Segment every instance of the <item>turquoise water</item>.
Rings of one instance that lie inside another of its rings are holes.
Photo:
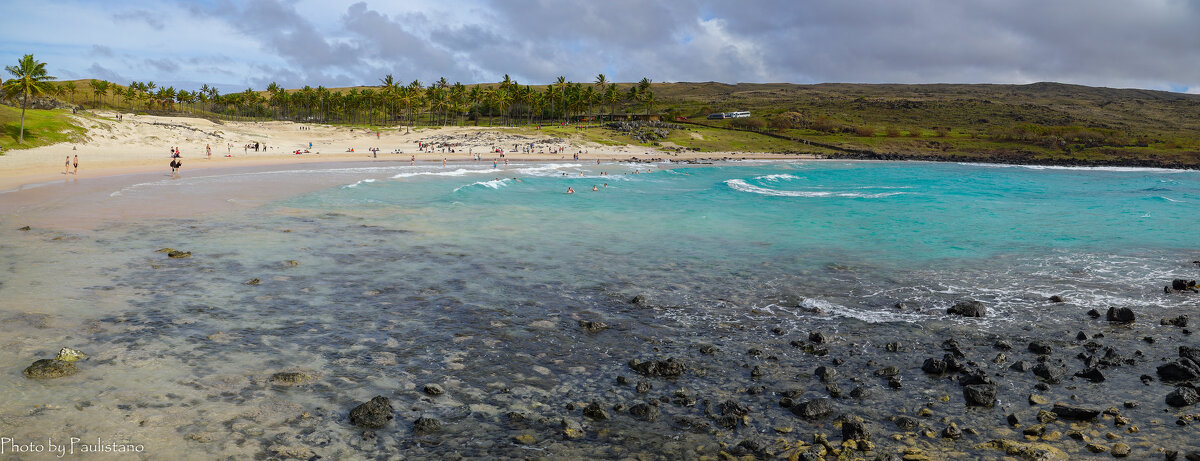
[[[1172,278],[1197,279],[1196,209],[1200,201],[1200,172],[1146,169],[1091,169],[944,164],[813,161],[712,164],[515,164],[495,170],[484,164],[304,167],[141,181],[112,188],[84,210],[53,211],[98,217],[100,224],[86,230],[40,228],[20,233],[17,215],[0,218],[7,274],[0,282],[0,306],[8,339],[3,366],[15,370],[68,344],[93,355],[77,376],[36,383],[11,372],[1,383],[17,397],[0,408],[0,432],[35,438],[51,426],[147,444],[157,458],[272,457],[294,448],[327,458],[380,457],[397,450],[415,457],[619,457],[639,453],[674,459],[714,454],[728,444],[787,425],[804,434],[832,428],[800,424],[769,394],[748,398],[746,388],[823,387],[797,379],[817,365],[786,344],[816,329],[847,338],[846,365],[874,366],[874,351],[891,341],[966,333],[1020,337],[1033,328],[1069,338],[1084,310],[1132,306],[1148,319],[1197,308],[1197,298],[1162,294]],[[585,420],[577,410],[590,400],[629,405],[657,396],[677,398],[681,390],[713,400],[749,399],[754,423],[732,432],[681,432],[673,417],[705,415],[697,406],[665,406],[659,422],[638,422],[619,414],[608,422]],[[699,369],[672,381],[656,381],[649,397],[613,383],[618,375],[641,379],[625,365],[629,360],[679,356]],[[393,425],[366,438],[346,422],[347,409],[378,394],[390,397],[398,413]],[[201,196],[232,206],[179,217],[120,218],[156,203],[185,207]],[[965,297],[985,301],[991,312],[984,320],[946,317],[944,308]],[[276,371],[302,371],[316,378],[296,388],[271,385],[267,379]],[[751,377],[744,350],[766,348],[765,375]],[[414,434],[410,423],[419,416],[436,417],[445,427],[437,434]],[[919,385],[893,396],[881,408],[930,398]],[[563,439],[563,419],[583,424],[583,439]],[[192,258],[172,260],[154,251],[165,246],[192,252]],[[1113,378],[1113,390],[1142,389],[1135,371],[1127,381]],[[580,330],[579,320],[603,321],[611,328],[594,334]],[[252,190],[285,190],[306,183],[309,191],[252,196]],[[511,442],[513,435],[529,433],[540,441],[530,447]],[[420,393],[427,382],[448,390],[441,398]],[[1169,439],[1147,422],[1141,437]],[[910,356],[905,373],[918,369],[925,354]],[[716,345],[717,355],[698,356],[700,345]],[[1070,302],[1052,305],[1049,295],[1063,295]],[[22,211],[19,220],[38,215],[34,208]],[[62,411],[34,411],[49,402]]]

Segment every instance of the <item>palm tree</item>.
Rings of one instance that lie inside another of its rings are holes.
[[[559,88],[558,92],[560,97],[560,103],[565,110],[565,105],[566,101],[565,94],[565,87],[567,82],[564,76],[559,76],[556,80],[556,84]]]
[[[605,92],[608,81],[606,76],[602,73],[597,75],[597,77],[594,83],[595,88],[596,98],[603,102]]]
[[[11,74],[13,78],[3,83],[4,92],[10,94],[22,93],[22,109],[18,144],[23,144],[23,131],[26,109],[30,95],[36,96],[49,92],[51,83],[48,81],[57,78],[48,75],[43,62],[36,61],[31,53],[21,57],[16,66],[7,66],[5,70]]]

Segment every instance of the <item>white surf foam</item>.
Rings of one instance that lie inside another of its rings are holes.
[[[772,189],[751,185],[740,179],[733,179],[724,181],[731,188],[738,191],[770,196],[793,197],[806,197],[810,198],[831,197],[862,198],[880,198],[903,194],[903,192],[867,193],[826,191],[789,191]]]
[[[475,186],[481,186],[486,187],[492,189],[499,189],[502,187],[507,186],[511,179],[494,179],[496,180],[482,181],[476,182],[456,188],[452,191],[457,192],[463,189]]]

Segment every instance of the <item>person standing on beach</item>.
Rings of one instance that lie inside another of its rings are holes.
[[[74,171],[73,174],[77,175],[78,173],[78,155],[75,155],[74,158],[73,163],[73,167]]]
[[[70,160],[71,160],[70,156],[67,156],[66,159],[65,164],[64,175],[65,175],[69,174],[71,162]]]
[[[211,159],[211,149],[210,145],[206,144],[206,159]]]

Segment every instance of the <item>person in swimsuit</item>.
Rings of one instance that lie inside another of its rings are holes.
[[[568,194],[573,194],[574,192],[573,188],[572,187],[568,187],[567,195]]]
[[[78,173],[78,155],[74,155],[73,166],[74,172],[73,174],[77,175]]]
[[[67,156],[66,159],[65,164],[64,175],[65,175],[69,174],[71,162],[70,161],[70,156]]]

